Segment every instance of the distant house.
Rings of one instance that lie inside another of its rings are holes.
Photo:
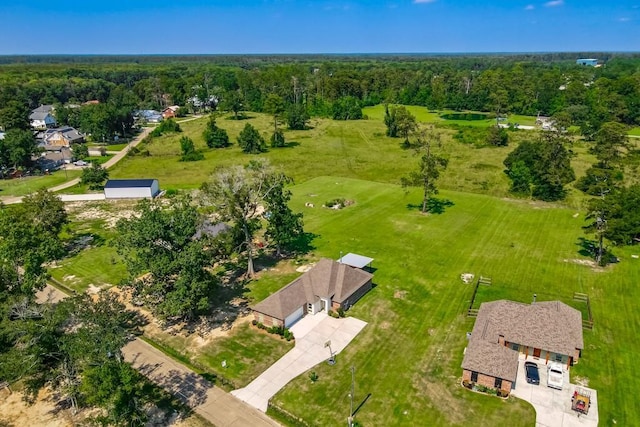
[[[587,66],[591,66],[594,67],[598,66],[598,60],[596,59],[591,58],[587,59],[577,59],[576,62],[577,65]]]
[[[104,187],[105,199],[126,199],[149,198],[153,198],[160,192],[159,187],[158,179],[112,179],[107,181]]]
[[[307,314],[315,314],[321,311],[337,310],[341,308],[346,310],[371,289],[373,275],[363,270],[325,258],[320,260],[315,266],[287,285],[261,302],[252,307],[255,320],[268,326],[280,326],[289,327]]]
[[[144,121],[148,123],[158,123],[163,120],[163,116],[161,112],[154,110],[139,110],[134,113],[134,117],[140,120]]]
[[[54,149],[57,147],[69,147],[73,144],[85,142],[84,136],[74,128],[66,126],[66,127],[47,129],[45,132],[39,133],[37,137],[42,139],[45,149]]]
[[[165,119],[177,117],[177,114],[180,107],[176,105],[172,106],[170,106],[164,109],[162,113],[163,118]]]
[[[462,364],[463,374],[463,381],[469,384],[478,384],[501,391],[503,395],[508,395],[516,379],[519,355],[546,363],[553,361],[564,363],[567,367],[577,364],[584,346],[582,328],[582,316],[579,311],[559,301],[539,302],[532,304],[526,304],[505,300],[499,300],[481,304]]]
[[[56,126],[57,122],[53,114],[54,107],[51,105],[42,105],[34,110],[33,109],[29,117],[31,128],[38,130],[50,128]]]
[[[39,168],[43,171],[50,171],[57,170],[61,166],[66,163],[70,163],[73,156],[69,148],[63,147],[56,151],[48,151],[44,152],[37,158],[36,162]]]

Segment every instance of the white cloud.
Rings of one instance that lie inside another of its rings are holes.
[[[530,4],[528,5],[527,5],[524,9],[528,11],[530,10],[534,10],[535,8],[535,6],[531,4]]]
[[[413,3],[416,4],[422,4],[433,3],[438,0],[413,0]]]
[[[553,0],[545,3],[545,6],[548,7],[556,7],[564,5],[564,0]]]

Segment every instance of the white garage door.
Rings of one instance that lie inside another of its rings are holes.
[[[300,308],[290,315],[285,318],[285,327],[289,327],[295,323],[298,320],[303,317],[303,307],[300,307]]]

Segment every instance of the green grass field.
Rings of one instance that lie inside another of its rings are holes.
[[[440,110],[436,111],[430,110],[426,107],[416,106],[406,106],[407,110],[416,117],[418,122],[442,125],[457,125],[477,127],[486,127],[494,125],[496,123],[495,119],[477,120],[470,121],[468,120],[448,120],[441,117],[444,114],[459,113],[452,110]],[[377,105],[363,108],[363,114],[367,115],[369,119],[382,121],[384,117],[384,105]],[[532,116],[516,115],[508,115],[508,122],[532,126],[535,124],[536,117]],[[472,111],[469,113],[481,113]]]
[[[294,187],[294,207],[304,212],[307,230],[317,234],[315,255],[337,258],[340,252],[350,251],[374,257],[376,287],[348,313],[370,323],[340,357],[336,366],[321,365],[315,368],[321,379],[313,385],[304,374],[275,396],[275,402],[314,425],[337,425],[348,412],[350,379],[349,367],[356,366],[357,402],[372,394],[357,416],[364,425],[421,425],[427,412],[432,425],[461,425],[472,419],[482,419],[484,425],[533,425],[535,416],[531,407],[514,399],[506,402],[468,392],[459,386],[465,334],[473,328],[473,320],[464,315],[474,288],[461,282],[459,274],[468,273],[492,277],[494,290],[504,290],[495,296],[529,301],[535,292],[539,299],[570,299],[575,291],[587,293],[592,299],[595,328],[593,332],[586,332],[583,358],[571,373],[588,379],[590,385],[599,391],[601,425],[627,425],[638,416],[633,390],[639,382],[633,374],[633,358],[639,348],[633,342],[639,327],[634,301],[639,277],[638,261],[630,257],[632,248],[618,251],[623,261],[601,272],[572,261],[581,258],[578,244],[583,217],[570,209],[523,201],[498,199],[481,195],[445,192],[439,196],[454,203],[441,214],[424,216],[406,206],[420,201],[417,191],[407,195],[397,186],[325,176]],[[341,211],[303,207],[306,201],[317,202],[336,197],[352,198],[356,204]],[[262,287],[262,279],[250,285],[254,294]],[[275,280],[271,276],[264,285],[271,289]],[[290,280],[290,274],[283,276],[282,286]]]
[[[43,187],[49,188],[63,183],[69,180],[76,178],[80,175],[80,171],[70,171],[58,170],[49,175],[36,176],[26,177],[14,179],[0,180],[0,197],[11,196],[23,196],[34,192]]]
[[[536,136],[534,132],[511,132],[511,146],[503,148],[479,147],[452,139],[457,129],[443,128],[443,151],[451,162],[437,184],[442,191],[438,198],[452,202],[442,214],[424,216],[411,207],[421,201],[417,190],[407,194],[398,186],[400,178],[418,164],[412,152],[401,149],[399,139],[386,138],[381,106],[368,109],[369,120],[342,122],[314,118],[309,130],[284,132],[291,146],[256,156],[243,154],[235,144],[227,149],[206,149],[201,135],[207,118],[182,123],[182,134],[166,135],[141,148],[151,155],[129,157],[110,171],[113,178],[158,177],[162,188],[196,189],[217,166],[244,163],[263,156],[294,178],[292,208],[304,213],[305,230],[317,234],[310,259],[326,256],[337,259],[340,252],[355,252],[375,258],[375,288],[348,313],[370,324],[339,357],[336,366],[321,365],[314,369],[321,378],[313,385],[305,374],[294,381],[276,396],[274,402],[313,425],[336,425],[346,421],[351,365],[356,366],[356,403],[371,395],[356,416],[365,425],[423,425],[428,415],[429,425],[461,425],[477,419],[484,425],[534,426],[534,408],[513,398],[506,401],[465,391],[459,385],[466,332],[473,328],[473,320],[464,316],[474,289],[460,280],[462,272],[493,277],[493,287],[482,290],[476,302],[502,297],[528,302],[536,292],[539,300],[558,298],[569,303],[574,291],[587,293],[591,297],[595,329],[586,333],[583,359],[571,370],[599,391],[600,425],[631,425],[640,415],[633,392],[638,381],[633,374],[633,359],[640,348],[635,342],[640,320],[634,306],[640,272],[633,247],[613,250],[623,261],[602,271],[578,264],[584,214],[581,209],[584,197],[573,188],[567,202],[552,204],[510,198],[502,161],[519,141]],[[248,329],[190,354],[199,362],[243,385],[287,350],[280,340],[275,347]],[[84,276],[76,288],[83,289],[90,283],[114,283],[118,270],[108,263],[110,247],[95,245],[51,273]],[[251,302],[260,301],[298,275],[292,262],[282,262],[249,284],[246,295]],[[272,125],[270,117],[252,112],[250,119],[238,121],[219,118],[217,124],[227,130],[233,142],[246,122],[255,125],[268,140]],[[205,155],[205,161],[179,162],[179,137],[189,135]],[[585,142],[574,143],[572,164],[579,178],[594,160]],[[340,211],[319,208],[324,201],[339,197],[355,200],[355,204]],[[408,107],[423,122],[435,121],[439,116],[421,107]],[[233,369],[219,372],[221,359],[235,356],[238,360]],[[166,343],[182,351],[191,348],[191,343],[166,337]],[[86,226],[102,236],[97,223]],[[304,208],[305,202],[315,203],[316,208]]]
[[[311,123],[313,129],[302,131],[286,131],[285,136],[291,147],[270,150],[259,157],[268,159],[275,165],[281,168],[298,183],[320,176],[335,176],[387,183],[400,183],[400,178],[416,166],[417,160],[412,150],[400,149],[401,140],[386,137],[382,120],[337,121],[315,118]],[[251,119],[237,121],[219,117],[217,124],[227,130],[234,145],[224,149],[207,149],[201,134],[208,119],[204,118],[181,124],[184,133],[165,135],[140,149],[149,151],[150,157],[139,156],[128,157],[110,171],[111,178],[130,178],[151,177],[159,179],[161,188],[190,189],[197,188],[219,166],[246,163],[257,156],[242,153],[235,143],[236,138],[245,123],[252,123],[268,140],[272,127],[271,117],[251,112]],[[448,171],[443,173],[439,183],[440,188],[451,190],[487,194],[500,197],[507,197],[509,184],[502,161],[519,141],[536,136],[534,132],[520,131],[510,133],[512,142],[510,147],[484,147],[478,148],[461,143],[451,137],[458,131],[449,129],[441,129],[443,145],[441,149],[450,161]],[[184,135],[191,137],[205,156],[205,160],[194,162],[179,162],[179,139]],[[579,177],[593,161],[583,143],[576,143],[573,150],[579,155],[571,162]],[[583,196],[574,190],[566,203],[580,206]]]
[[[629,135],[640,136],[640,127],[634,127],[636,128],[632,128],[628,133]]]

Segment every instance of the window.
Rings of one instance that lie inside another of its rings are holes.
[[[555,360],[558,362],[562,362],[563,357],[561,356],[563,355],[557,354],[555,356]]]
[[[519,351],[519,344],[513,343],[511,345],[511,349],[515,351]]]
[[[499,389],[501,389],[502,385],[502,379],[500,378],[495,378],[494,388]]]
[[[471,381],[475,383],[476,381],[477,383],[478,377],[478,372],[472,371],[471,376]]]

